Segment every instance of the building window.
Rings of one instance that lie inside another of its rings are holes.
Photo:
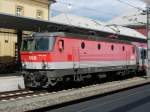
[[[41,19],[43,18],[43,12],[41,10],[37,10],[36,14],[36,18]]]
[[[22,6],[16,6],[16,15],[19,16],[23,16],[24,10]]]
[[[5,43],[8,43],[8,40],[5,40]]]

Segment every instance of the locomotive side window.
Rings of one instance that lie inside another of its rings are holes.
[[[125,51],[125,46],[123,46],[122,49],[122,51]]]
[[[84,49],[85,47],[85,43],[83,41],[81,44],[81,48]]]
[[[114,45],[111,45],[111,50],[114,50]]]
[[[101,48],[101,44],[98,44],[97,47],[99,51]]]

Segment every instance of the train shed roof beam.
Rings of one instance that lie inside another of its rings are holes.
[[[68,28],[69,29],[79,30],[84,31],[82,30],[87,31],[93,31],[97,32],[96,31],[100,32],[102,31],[97,30],[93,30],[86,28],[82,28],[74,26],[62,24],[63,23],[58,23],[50,21],[36,19],[24,17],[11,15],[12,14],[0,13],[0,28],[16,29],[24,30],[29,31],[44,31],[48,30],[50,31],[54,30],[51,28],[57,28],[55,29],[60,28],[57,30],[62,29],[60,30],[64,29],[64,30]],[[112,34],[108,32],[103,32],[104,31],[101,32],[108,34]]]
[[[22,40],[22,30],[17,30],[17,45],[18,43],[17,52],[18,56],[17,57],[17,68],[20,69],[22,68],[21,59],[20,52]]]

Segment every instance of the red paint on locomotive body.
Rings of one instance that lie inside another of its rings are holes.
[[[27,39],[23,41],[23,45],[21,53],[22,68],[26,71],[24,75],[25,83],[26,81],[26,86],[31,87],[48,87],[48,85],[54,86],[55,82],[70,80],[77,81],[82,81],[87,78],[93,77],[99,78],[107,76],[111,74],[125,76],[123,75],[133,74],[137,72],[145,72],[144,68],[146,63],[146,47],[145,43],[133,43],[122,41],[118,39],[114,39],[106,38],[91,36],[87,36],[62,33],[64,34],[52,33],[36,33],[31,39]]]
[[[22,62],[33,63],[40,63],[45,62],[45,63],[69,62],[90,62],[90,61],[94,63],[95,62],[103,62],[107,61],[112,62],[117,62],[122,61],[127,62],[132,61],[136,61],[136,57],[135,46],[131,45],[131,44],[116,42],[98,41],[89,40],[85,40],[77,38],[59,37],[55,37],[56,39],[53,50],[52,51],[36,52],[26,52],[22,51],[21,54],[21,56]],[[59,44],[60,39],[63,43],[64,44],[62,50],[59,49],[60,45]],[[39,69],[41,68],[37,68],[35,69]],[[90,66],[91,65],[87,66],[90,67]]]

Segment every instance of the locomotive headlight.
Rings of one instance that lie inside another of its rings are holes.
[[[25,69],[26,69],[26,66],[25,62],[22,62],[22,68]]]
[[[46,64],[44,60],[42,62],[42,69],[46,69]]]

